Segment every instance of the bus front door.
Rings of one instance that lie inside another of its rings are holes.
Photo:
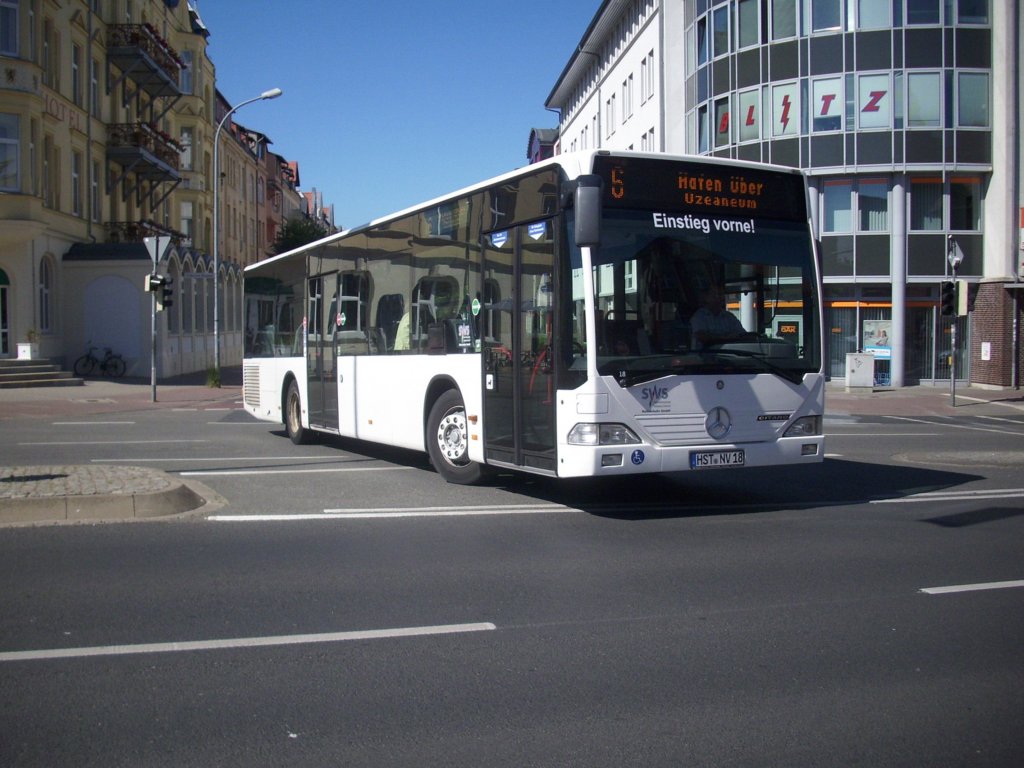
[[[484,434],[485,454],[490,461],[552,472],[556,472],[554,383],[551,351],[554,310],[554,221],[541,221],[485,236],[485,283],[483,336],[484,340]]]
[[[337,272],[310,278],[308,283],[309,297],[309,324],[307,344],[308,409],[310,426],[336,431],[339,427],[336,336],[337,338],[337,305],[338,277]]]

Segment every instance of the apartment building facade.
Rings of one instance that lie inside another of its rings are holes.
[[[956,319],[957,378],[982,386],[1011,387],[1020,385],[1022,300],[1020,125],[1021,11],[1013,0],[605,0],[554,87],[545,105],[560,112],[560,151],[601,147],[710,155],[800,167],[810,176],[812,215],[819,239],[824,281],[829,364],[832,378],[845,379],[848,353],[874,352],[878,383],[899,386],[950,380],[954,320],[940,313],[941,284],[954,277],[952,253],[968,313]],[[892,343],[884,348],[874,343],[883,330]]]
[[[41,356],[68,366],[89,345],[114,348],[129,362],[129,375],[149,374],[152,304],[144,284],[155,265],[144,239],[159,238],[158,273],[172,277],[172,304],[158,315],[157,374],[161,377],[209,368],[214,359],[213,178],[215,122],[231,108],[216,88],[216,68],[206,53],[209,33],[193,5],[177,0],[0,0],[0,283],[0,357],[14,357],[18,342],[32,337]],[[242,350],[241,266],[267,255],[265,234],[273,229],[261,217],[272,215],[272,208],[260,208],[258,189],[277,183],[301,207],[291,168],[283,161],[260,168],[269,138],[255,144],[232,124],[221,133],[224,205],[219,275],[222,365],[240,362]]]

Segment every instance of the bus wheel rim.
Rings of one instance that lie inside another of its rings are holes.
[[[455,410],[446,414],[441,420],[438,428],[437,439],[438,445],[443,456],[449,463],[454,465],[465,462],[465,457],[467,441],[467,429],[464,411],[460,410]]]

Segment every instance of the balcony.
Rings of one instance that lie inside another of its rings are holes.
[[[153,98],[159,97],[180,96],[179,79],[183,63],[175,50],[163,40],[152,26],[147,24],[109,25],[107,44],[108,63],[117,67],[123,74],[108,86],[111,92],[126,78],[133,80],[139,88]]]
[[[138,177],[154,182],[180,180],[180,158],[183,147],[173,139],[147,123],[140,122],[129,124],[113,124],[108,126],[107,147],[107,159],[116,163],[124,169],[124,173],[133,172]]]
[[[107,243],[142,243],[144,238],[154,236],[169,237],[175,246],[180,246],[188,241],[188,236],[182,233],[163,226],[149,219],[144,219],[139,221],[129,222],[108,222],[104,225],[107,232]]]

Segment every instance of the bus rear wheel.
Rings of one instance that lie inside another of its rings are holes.
[[[301,417],[301,396],[297,382],[292,380],[286,394],[284,408],[284,420],[286,432],[288,436],[294,444],[299,445],[309,442],[311,434],[309,430],[303,427]]]
[[[481,465],[468,459],[468,427],[464,404],[460,395],[456,390],[447,390],[435,402],[428,417],[427,428],[427,447],[431,462],[436,470],[447,482],[457,484],[472,484],[478,482],[483,474]]]

